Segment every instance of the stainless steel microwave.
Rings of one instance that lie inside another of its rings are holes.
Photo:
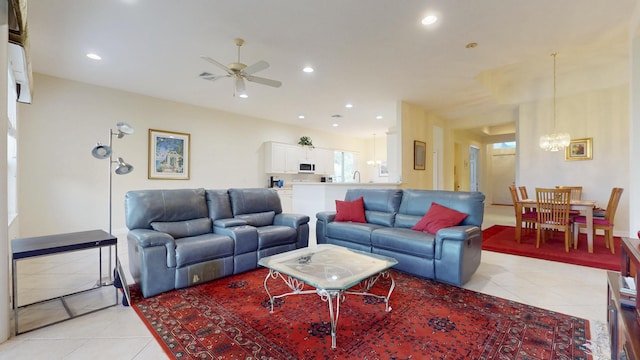
[[[311,174],[315,173],[316,167],[315,163],[310,162],[306,161],[299,161],[298,173],[304,173]]]

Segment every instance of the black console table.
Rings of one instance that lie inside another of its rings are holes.
[[[621,246],[621,273],[607,271],[608,283],[608,320],[612,360],[640,360],[640,315],[639,311],[640,300],[636,293],[636,308],[623,306],[620,299],[620,294],[621,276],[630,276],[635,278],[637,292],[640,278],[640,240],[622,237]]]
[[[101,250],[102,247],[114,247],[117,261],[117,238],[102,230],[87,231],[27,238],[12,239],[11,243],[12,261],[12,287],[14,318],[14,327],[16,335],[58,323],[79,316],[84,315],[113,306],[118,304],[118,290],[114,286],[115,301],[105,306],[89,309],[83,313],[75,312],[68,306],[66,298],[103,287],[102,281],[102,258],[100,250],[98,280],[95,286],[91,288],[36,302],[20,306],[18,304],[18,290],[17,267],[19,261],[41,256],[46,256],[82,250],[97,249]],[[52,301],[61,301],[67,313],[68,317],[61,320],[53,321],[43,325],[20,331],[18,318],[20,310]]]

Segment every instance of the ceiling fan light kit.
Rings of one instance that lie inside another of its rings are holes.
[[[248,66],[240,61],[240,47],[244,44],[244,40],[240,38],[236,38],[234,41],[238,49],[237,62],[230,63],[226,66],[219,62],[207,56],[201,56],[202,59],[225,71],[227,75],[217,75],[207,72],[200,73],[199,77],[205,80],[214,81],[224,77],[231,77],[235,79],[235,87],[234,96],[238,96],[242,98],[248,97],[246,91],[245,80],[273,87],[279,87],[283,84],[279,81],[255,76],[252,74],[266,69],[270,66],[267,62],[262,60],[257,62],[252,65]]]

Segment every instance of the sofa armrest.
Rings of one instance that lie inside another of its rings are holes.
[[[436,236],[435,251],[434,258],[439,259],[441,258],[445,240],[446,241],[454,241],[463,242],[468,239],[472,237],[478,236],[482,237],[482,231],[478,226],[472,225],[463,225],[459,226],[455,226],[441,229],[437,232]]]
[[[275,225],[286,226],[291,227],[295,229],[299,228],[300,226],[309,222],[309,216],[301,214],[284,213],[279,214],[275,215],[273,224]]]
[[[175,239],[169,234],[149,229],[134,229],[128,232],[127,236],[128,242],[135,242],[135,245],[140,248],[147,248],[159,246],[163,246],[166,248],[167,260],[167,267],[176,267],[175,250]]]
[[[317,221],[316,222],[316,243],[321,244],[327,243],[327,226],[329,223],[334,221],[336,215],[336,211],[323,211],[316,214]]]
[[[247,253],[258,250],[258,233],[255,227],[248,225],[240,225],[242,226],[230,227],[214,227],[214,233],[228,236],[232,238],[234,242],[234,247],[235,255]]]
[[[216,233],[215,228],[227,228],[241,226],[247,225],[247,221],[237,218],[227,218],[225,219],[219,219],[214,221],[213,223],[214,229],[214,233],[215,231]]]
[[[155,246],[165,246],[168,244],[173,245],[175,241],[173,237],[166,233],[157,231],[149,229],[135,229],[128,232],[127,237],[130,240],[135,241],[138,246],[143,248]]]
[[[334,211],[322,211],[324,212],[319,212],[316,214],[316,218],[319,220],[323,221],[326,223],[333,222],[335,218],[336,214],[336,212]]]

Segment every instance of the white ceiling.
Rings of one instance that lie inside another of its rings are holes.
[[[627,27],[637,0],[395,0],[47,0],[31,0],[28,4],[28,24],[32,67],[35,72],[147,95],[261,118],[362,137],[383,133],[396,122],[397,102],[404,101],[418,105],[447,119],[467,118],[492,119],[494,114],[510,113],[515,103],[551,94],[552,52],[558,52],[558,77],[582,67],[600,68],[611,62],[625,62],[627,55]],[[233,40],[238,37],[246,39],[241,54],[242,62],[249,65],[264,59],[271,67],[254,75],[283,81],[282,87],[276,88],[247,82],[248,100],[233,97],[233,79],[225,78],[212,82],[199,79],[198,74],[204,71],[219,74],[219,69],[199,57],[204,54],[224,64],[236,61],[236,47]],[[583,80],[574,82],[584,88],[615,85],[629,80],[626,74],[617,73],[594,85]],[[440,21],[428,29],[419,23],[429,13],[437,13]],[[104,60],[97,62],[84,57],[87,52],[97,52]],[[317,69],[312,75],[301,72],[307,64]],[[337,128],[330,127],[336,114],[342,115]],[[465,44],[477,41],[477,48],[467,49]],[[36,82],[33,103],[38,102]],[[346,110],[346,103],[352,103],[354,107]]]

